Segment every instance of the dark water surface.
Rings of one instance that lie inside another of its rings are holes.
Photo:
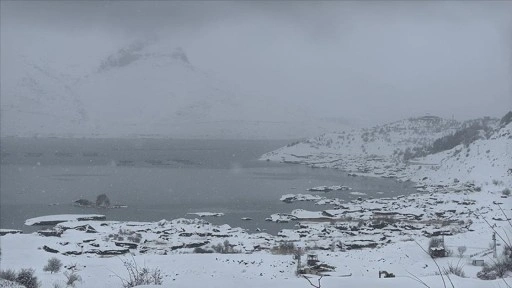
[[[264,221],[273,213],[288,213],[297,208],[320,210],[331,206],[318,206],[311,203],[298,203],[288,204],[278,201],[282,194],[310,193],[305,189],[321,185],[347,185],[355,191],[367,193],[368,197],[388,197],[413,193],[412,183],[398,183],[392,180],[362,177],[349,177],[342,171],[330,169],[314,169],[305,166],[258,161],[259,155],[286,145],[289,141],[232,140],[109,139],[3,138],[0,143],[1,152],[0,181],[0,228],[22,229],[29,232],[36,228],[23,226],[25,219],[44,215],[63,214],[97,213],[106,215],[108,220],[156,221],[163,219],[191,218],[190,212],[223,212],[226,216],[204,219],[216,224],[226,224],[246,228],[253,232],[258,227],[274,234],[281,229],[293,227],[294,223],[280,224]],[[70,203],[82,197],[94,201],[97,195],[105,192],[113,203],[126,204],[129,208],[119,209],[100,209],[75,207]],[[344,191],[323,194],[321,195],[349,200],[359,197]],[[243,221],[241,217],[251,217],[252,221]]]

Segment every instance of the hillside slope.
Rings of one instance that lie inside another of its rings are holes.
[[[429,145],[436,139],[449,134],[458,129],[462,124],[456,121],[432,116],[426,116],[417,118],[412,118],[370,128],[345,131],[325,134],[318,137],[294,143],[263,155],[260,159],[265,160],[308,164],[317,167],[325,167],[336,168],[352,172],[367,173],[371,171],[378,174],[391,163],[399,164],[403,158],[404,153]]]
[[[488,136],[482,135],[469,144],[461,144],[441,152],[411,159],[415,151],[426,151],[435,140],[445,136],[454,134],[458,129],[470,127],[481,120],[472,120],[461,123],[456,121],[429,116],[418,118],[413,118],[367,129],[354,130],[337,133],[332,133],[295,143],[263,155],[262,160],[304,164],[314,167],[321,167],[341,169],[355,175],[379,176],[419,182],[429,184],[446,183],[456,181],[469,181],[479,185],[494,183],[512,186],[512,152],[511,122],[498,127],[498,120],[487,118],[483,119],[493,128]]]
[[[497,128],[493,134],[487,139],[480,139],[473,142],[467,146],[463,145],[459,145],[449,150],[416,159],[415,165],[410,165],[405,172],[405,175],[409,175],[410,179],[416,181],[422,181],[428,183],[452,183],[455,181],[472,182],[479,186],[488,185],[512,187],[512,123],[508,123],[502,127]]]

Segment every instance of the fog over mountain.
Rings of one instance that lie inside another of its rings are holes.
[[[191,2],[24,2],[1,1],[1,90],[1,135],[106,136],[142,136],[193,138],[299,138],[342,129],[348,126],[362,126],[429,114],[462,120],[488,115],[498,117],[512,108],[512,8],[511,2],[361,2]]]

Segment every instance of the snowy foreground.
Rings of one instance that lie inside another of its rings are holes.
[[[371,155],[353,150],[350,157],[340,153],[336,143],[325,139],[310,140],[266,154],[261,158],[277,161],[294,162],[313,166],[343,169],[353,174],[396,178],[400,181],[412,180],[417,183],[418,194],[391,198],[366,199],[364,195],[350,202],[325,197],[328,191],[338,189],[357,194],[345,186],[317,187],[304,194],[287,194],[276,200],[291,203],[298,201],[314,201],[318,206],[318,211],[294,210],[291,214],[269,214],[268,221],[297,223],[297,229],[284,229],[276,235],[264,233],[251,233],[226,225],[213,225],[202,219],[188,219],[162,220],[158,222],[120,222],[101,219],[94,221],[74,215],[57,216],[28,220],[29,225],[41,220],[58,220],[54,228],[31,234],[12,234],[20,231],[1,231],[1,269],[33,268],[43,287],[52,287],[57,282],[64,288],[65,278],[62,271],[58,273],[43,272],[43,267],[51,257],[58,257],[66,267],[73,267],[83,280],[76,287],[122,287],[122,280],[128,277],[122,261],[135,261],[140,267],[159,268],[163,276],[163,287],[312,287],[305,279],[296,276],[297,261],[291,254],[281,255],[276,248],[290,242],[306,251],[300,264],[305,265],[307,254],[316,254],[319,261],[335,269],[324,272],[320,287],[453,287],[475,288],[510,287],[512,279],[480,280],[476,276],[482,267],[472,265],[474,260],[482,260],[490,265],[496,260],[492,254],[492,225],[497,232],[510,235],[511,201],[503,189],[512,187],[512,176],[510,174],[512,132],[510,123],[487,139],[475,141],[467,147],[458,146],[450,150],[418,159],[408,164],[395,163],[389,150],[378,155],[378,148],[387,146],[367,141],[365,150],[374,149]],[[432,236],[442,236],[448,249],[453,252],[452,256],[437,259],[437,264],[424,252]],[[462,266],[466,278],[453,275],[441,277],[438,270],[450,266]],[[500,256],[506,239],[497,238],[497,251]],[[393,273],[395,278],[378,278],[381,270]],[[389,136],[385,143],[404,143]],[[197,213],[197,217],[216,216],[215,213]],[[310,276],[312,283],[316,285],[318,276]],[[461,246],[467,247],[461,256],[458,251]],[[361,147],[360,143],[356,142],[351,147]],[[331,147],[325,148],[324,141]]]

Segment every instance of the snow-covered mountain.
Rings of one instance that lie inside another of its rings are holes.
[[[42,60],[22,58],[8,67],[17,67],[15,71],[2,71],[1,99],[2,119],[1,123],[2,135],[30,136],[34,135],[115,137],[138,136],[187,138],[297,138],[340,127],[339,123],[308,117],[306,111],[292,103],[276,103],[271,98],[252,95],[241,91],[194,66],[183,49],[171,47],[154,40],[135,42],[109,54],[87,68],[75,69],[53,65]]]
[[[77,80],[72,75],[60,73],[51,68],[49,64],[42,61],[36,64],[24,57],[9,59],[10,67],[17,67],[12,70],[4,70],[2,65],[1,90],[1,127],[2,135],[29,135],[50,134],[55,131],[60,131],[64,135],[69,133],[87,121],[88,117],[80,100],[73,95],[72,84]]]

